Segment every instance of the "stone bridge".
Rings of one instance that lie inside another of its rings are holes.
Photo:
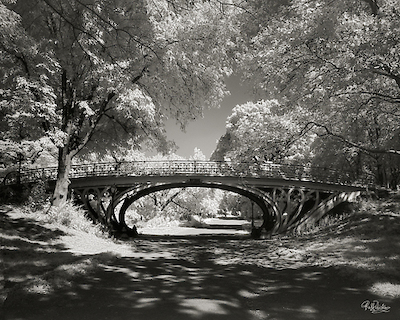
[[[260,227],[273,234],[278,234],[294,229],[301,230],[315,223],[329,211],[342,202],[353,201],[372,182],[367,179],[354,180],[350,173],[340,172],[325,168],[283,164],[265,163],[236,163],[192,160],[194,161],[140,161],[115,163],[100,163],[77,165],[72,166],[70,174],[71,190],[85,205],[91,217],[107,225],[111,225],[123,231],[130,232],[133,226],[128,226],[125,220],[126,211],[132,203],[142,197],[158,191],[175,188],[195,187],[216,188],[237,193],[248,198],[259,206],[263,213],[264,224]],[[5,177],[3,184],[32,183],[40,179],[48,181],[53,186],[57,176],[57,168],[42,168],[11,173]]]

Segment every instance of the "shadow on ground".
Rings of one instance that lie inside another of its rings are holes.
[[[65,282],[74,273],[70,271],[64,271],[59,267],[71,266],[71,267],[79,265],[81,270],[89,269],[89,263],[83,266],[82,261],[85,261],[83,257],[74,255],[67,251],[64,245],[56,240],[67,234],[59,229],[42,225],[37,221],[28,217],[12,218],[9,215],[10,209],[3,205],[0,209],[0,237],[1,253],[0,296],[0,319],[4,319],[8,312],[6,306],[9,305],[9,311],[13,313],[22,307],[24,297],[35,297],[34,301],[42,295],[51,292],[50,284],[54,285],[54,281],[47,281],[45,277],[54,277],[55,273],[58,275],[56,281],[60,281]],[[27,306],[23,311],[29,313],[31,308]],[[59,283],[56,288],[63,284]]]
[[[11,219],[7,214],[7,210],[1,207],[0,216],[1,231],[0,235],[2,250],[1,248],[3,287],[6,290],[47,271],[53,270],[57,265],[57,261],[68,259],[69,254],[65,253],[61,253],[63,250],[62,246],[48,244],[53,240],[60,236],[64,235],[63,231],[45,228],[32,219],[18,218],[20,219]]]
[[[67,319],[100,320],[105,319],[134,320],[227,319],[231,320],[240,319],[316,319],[320,320],[373,319],[400,319],[400,299],[383,298],[370,293],[365,283],[351,276],[340,267],[312,266],[297,255],[294,250],[281,256],[274,253],[282,249],[271,241],[255,241],[248,239],[235,239],[231,237],[163,237],[151,236],[132,241],[132,249],[135,253],[132,257],[116,256],[110,258],[87,272],[75,272],[71,278],[51,288],[36,286],[36,290],[14,290],[4,304],[3,316],[5,320],[30,319]],[[56,266],[57,261],[65,263],[70,260],[88,258],[82,256],[78,257],[66,252],[62,246],[52,246],[48,240],[61,235],[27,220],[12,221],[3,213],[2,222],[11,230],[5,234],[6,262],[6,269],[15,279],[7,279],[15,285],[19,276],[23,282],[46,268],[50,270]],[[390,312],[375,314],[360,307],[365,300],[376,301],[390,307]],[[19,265],[12,255],[14,251],[26,254],[28,261]],[[21,239],[21,231],[27,232],[28,238]],[[36,252],[35,259],[29,259],[29,252]],[[9,269],[13,260],[17,270]],[[50,278],[55,273],[49,272],[46,279]]]

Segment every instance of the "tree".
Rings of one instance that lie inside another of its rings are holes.
[[[196,160],[205,161],[207,160],[205,155],[204,154],[199,148],[195,147],[193,153],[193,154],[194,155],[190,156],[190,160]]]
[[[310,144],[314,136],[307,135],[307,132],[301,132],[301,128],[296,121],[297,114],[302,113],[302,109],[298,108],[289,112],[283,113],[280,105],[277,100],[261,100],[255,103],[251,102],[236,106],[232,111],[232,115],[227,118],[226,134],[220,139],[216,149],[211,158],[215,160],[231,160],[236,163],[245,162],[253,163],[266,161],[277,162],[277,163],[287,161],[293,162],[308,163],[310,156]]]
[[[247,42],[246,50],[240,55],[240,62],[247,78],[253,82],[260,96],[277,98],[289,109],[299,106],[308,111],[301,120],[305,129],[314,128],[316,133],[322,137],[330,137],[339,142],[343,151],[353,148],[374,160],[376,172],[381,164],[382,154],[399,154],[398,147],[394,149],[387,142],[397,135],[399,127],[399,118],[400,62],[398,53],[400,24],[399,0],[370,1],[358,0],[333,2],[322,0],[296,0],[277,7],[267,12],[264,6],[259,7],[268,16],[264,23],[255,17],[242,27],[251,38]],[[253,13],[255,7],[261,1],[251,1],[247,12]],[[364,162],[360,162],[359,170],[363,169]],[[257,28],[247,26],[253,23],[257,24]]]
[[[176,118],[184,128],[186,122],[200,116],[204,107],[217,105],[226,93],[223,78],[230,73],[230,37],[235,31],[229,19],[230,6],[222,7],[213,2],[176,0],[133,1],[129,0],[26,0],[4,1],[0,5],[0,52],[1,58],[0,111],[4,118],[1,124],[4,133],[2,139],[19,143],[46,137],[58,148],[58,177],[52,201],[54,205],[61,205],[66,199],[69,185],[68,176],[73,157],[81,153],[95,149],[111,150],[125,144],[138,148],[145,142],[161,152],[169,145],[166,140],[163,119],[170,117]]]
[[[220,202],[219,211],[225,214],[229,214],[233,215],[240,216],[245,219],[259,219],[263,216],[263,212],[261,211],[260,207],[256,205],[248,198],[234,193],[228,192],[224,192],[223,197]]]

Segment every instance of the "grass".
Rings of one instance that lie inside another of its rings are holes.
[[[352,212],[347,211],[327,217],[303,234],[292,237],[292,239],[297,239],[297,243],[293,242],[292,246],[308,253],[310,260],[321,265],[330,266],[342,266],[349,277],[356,278],[370,285],[370,291],[384,297],[400,297],[400,198],[396,195],[389,198],[378,200],[362,200],[354,207]]]
[[[20,210],[23,210],[28,216],[45,223],[63,226],[76,230],[82,231],[86,233],[95,235],[102,238],[108,237],[108,233],[106,233],[104,227],[99,223],[95,223],[91,220],[87,218],[87,215],[85,209],[70,202],[66,202],[63,206],[59,207],[51,207],[47,205],[40,209],[42,210],[31,210],[31,206],[20,207]]]
[[[110,259],[112,255],[103,249],[115,244],[103,230],[101,226],[87,219],[83,209],[68,202],[65,206],[58,208],[43,207],[39,210],[33,210],[31,205],[22,206],[0,205],[0,240],[2,255],[2,259],[0,279],[0,306],[7,297],[11,297],[17,292],[49,294],[58,288],[68,286],[72,278],[90,271],[99,264]],[[104,241],[98,246],[96,254],[85,258],[68,252],[68,240],[77,242],[78,238],[86,246],[88,242],[92,245]]]

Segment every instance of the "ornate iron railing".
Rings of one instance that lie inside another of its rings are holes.
[[[81,164],[72,166],[69,175],[70,179],[88,177],[111,176],[163,176],[186,175],[190,176],[195,175],[220,176],[254,177],[317,182],[352,185],[369,185],[374,182],[370,177],[366,177],[355,179],[351,172],[347,172],[339,171],[327,168],[285,164],[263,163],[239,163],[208,161],[189,160],[191,161],[181,160],[183,161],[145,161]],[[37,181],[41,179],[50,180],[55,180],[57,176],[57,167],[47,167],[49,168],[29,169],[23,169],[19,172],[13,172],[9,174],[4,178],[3,183],[7,185],[18,183],[28,183]]]

